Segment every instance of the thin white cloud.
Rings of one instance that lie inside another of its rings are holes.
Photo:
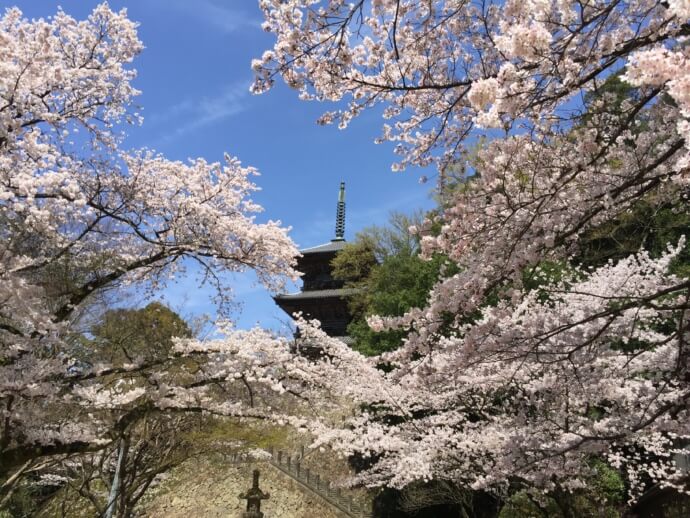
[[[206,24],[214,27],[228,33],[236,31],[246,27],[259,27],[261,22],[255,14],[249,14],[248,12],[229,7],[221,1],[207,0],[166,0],[157,2],[160,7],[171,9],[180,12],[186,16],[190,16]]]
[[[162,113],[155,113],[146,121],[150,128],[164,125],[176,127],[173,131],[163,135],[157,140],[157,144],[169,142],[191,131],[243,112],[248,107],[249,89],[250,84],[247,80],[232,84],[218,95],[186,99],[171,107]]]

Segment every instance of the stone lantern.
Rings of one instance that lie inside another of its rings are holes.
[[[260,509],[262,500],[269,498],[269,493],[264,493],[259,487],[259,481],[260,471],[256,468],[253,472],[253,483],[251,488],[246,493],[239,495],[239,499],[247,499],[247,506],[246,511],[242,513],[242,518],[263,518],[264,514]]]

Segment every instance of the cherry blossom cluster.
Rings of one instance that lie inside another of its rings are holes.
[[[666,3],[648,0],[621,3],[598,0],[582,3],[558,0],[511,0],[506,2],[451,0],[429,2],[417,0],[360,0],[352,3],[334,0],[260,0],[265,17],[264,29],[276,35],[276,45],[253,62],[256,93],[268,90],[279,77],[298,90],[302,99],[339,102],[340,109],[325,113],[320,122],[347,126],[350,120],[368,108],[383,106],[384,126],[380,141],[393,142],[401,159],[393,169],[436,162],[441,169],[462,158],[463,146],[457,145],[475,128],[510,128],[527,122],[548,119],[551,125],[559,109],[570,104],[579,91],[594,89],[601,78],[619,69],[631,53],[664,48],[688,35],[686,3],[679,0]]]
[[[690,136],[690,63],[687,44],[690,14],[687,1],[634,0],[629,2],[549,0],[510,1],[330,0],[263,0],[264,28],[276,36],[275,46],[254,62],[256,92],[266,91],[280,77],[306,100],[333,102],[337,109],[325,113],[320,121],[345,126],[364,110],[380,108],[385,121],[380,141],[393,142],[401,161],[393,169],[436,163],[442,183],[448,166],[465,168],[470,177],[442,194],[443,212],[418,231],[426,256],[441,252],[459,267],[456,274],[439,279],[425,305],[397,318],[373,316],[368,321],[375,330],[402,328],[410,333],[398,350],[369,360],[343,350],[313,330],[311,339],[330,351],[320,365],[322,376],[310,372],[306,379],[360,404],[361,412],[341,426],[321,422],[312,426],[318,444],[331,444],[344,453],[372,458],[371,466],[359,474],[355,483],[402,486],[417,480],[446,479],[471,488],[501,490],[517,479],[545,490],[580,488],[591,473],[590,458],[599,457],[625,472],[633,499],[651,481],[683,488],[675,458],[690,441],[688,354],[690,280],[673,274],[673,262],[688,248],[685,239],[670,243],[662,257],[643,251],[589,268],[578,265],[587,235],[627,215],[642,203],[673,208],[678,215],[687,215]],[[557,265],[563,275],[551,278],[547,265]]]
[[[251,357],[260,368],[252,379],[281,380],[272,390],[300,390],[300,397],[318,399],[321,414],[310,421],[286,418],[286,422],[304,428],[314,435],[313,447],[329,445],[345,456],[356,454],[376,460],[372,467],[359,473],[351,483],[402,487],[416,480],[449,479],[473,489],[501,490],[509,480],[520,479],[542,489],[576,489],[585,485],[593,455],[602,457],[627,472],[633,494],[643,490],[646,477],[666,485],[682,485],[684,474],[674,460],[690,437],[688,413],[688,382],[687,316],[680,318],[685,328],[680,334],[674,324],[687,308],[690,281],[668,273],[669,267],[686,245],[683,239],[656,260],[644,252],[588,272],[575,268],[557,282],[547,282],[538,290],[516,290],[512,297],[483,308],[477,319],[448,336],[436,338],[417,343],[412,356],[409,344],[383,357],[366,358],[318,329],[318,322],[297,321],[301,331],[300,343],[321,348],[322,360],[314,361],[288,354],[286,344],[264,331],[236,332],[212,346],[218,351]],[[360,411],[344,419],[327,411],[344,404],[343,398]],[[378,367],[382,361],[389,365],[385,372]],[[193,341],[185,350],[196,351]]]
[[[184,273],[185,267],[195,261],[205,279],[216,287],[218,304],[224,311],[233,294],[229,273],[252,269],[268,289],[279,290],[285,277],[297,277],[293,268],[297,251],[280,222],[255,222],[255,216],[263,209],[251,199],[257,171],[226,155],[222,163],[196,159],[184,163],[170,160],[150,150],[126,150],[121,147],[124,125],[141,122],[131,104],[138,91],[131,85],[136,73],[130,64],[143,47],[125,10],[116,13],[105,3],[96,7],[88,18],[80,22],[61,11],[49,19],[27,20],[17,8],[7,10],[0,20],[0,328],[0,476],[35,455],[75,451],[103,444],[116,426],[125,426],[128,414],[134,420],[136,407],[177,408],[201,403],[200,387],[153,388],[153,379],[167,379],[165,365],[145,366],[138,358],[126,366],[93,365],[83,360],[78,339],[80,315],[97,293],[134,282],[141,290],[153,291]],[[236,407],[228,402],[216,410],[231,413]]]

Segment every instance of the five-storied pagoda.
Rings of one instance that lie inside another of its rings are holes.
[[[275,302],[290,316],[297,312],[301,312],[305,317],[318,319],[321,323],[321,327],[329,336],[338,337],[348,342],[346,329],[352,318],[348,310],[347,297],[357,290],[345,288],[343,281],[333,279],[331,261],[345,245],[345,184],[341,181],[338,199],[336,217],[335,236],[330,242],[314,247],[301,250],[302,255],[298,260],[297,270],[303,273],[303,286],[301,291],[291,294],[281,294],[274,297]]]

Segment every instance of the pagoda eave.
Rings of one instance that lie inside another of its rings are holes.
[[[273,297],[276,302],[279,303],[283,301],[298,301],[316,300],[349,297],[362,291],[356,288],[342,288],[337,289],[313,290],[305,292],[300,292],[289,294],[278,294]]]

